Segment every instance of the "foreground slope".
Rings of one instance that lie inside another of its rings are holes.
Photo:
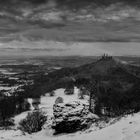
[[[121,120],[114,124],[100,130],[84,133],[86,132],[78,132],[74,134],[57,136],[48,136],[47,131],[45,129],[38,133],[36,133],[32,135],[24,135],[19,131],[10,130],[8,131],[3,131],[5,130],[0,131],[0,140],[40,140],[38,139],[47,140],[45,139],[50,140],[86,140],[84,139],[91,140],[129,140],[139,140],[140,138],[140,121],[139,116],[140,118],[140,113],[138,113],[136,114],[127,116],[121,119]]]

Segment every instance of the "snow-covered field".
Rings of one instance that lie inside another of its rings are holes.
[[[17,86],[10,87],[6,86],[1,86],[0,84],[0,90],[10,90],[12,92],[14,91],[19,87]]]
[[[5,69],[0,69],[0,73],[1,73],[5,75],[12,75],[17,74],[15,72],[11,72]]]
[[[40,103],[39,108],[43,110],[45,112],[51,117],[53,116],[53,106],[57,97],[62,97],[64,99],[64,103],[70,102],[73,101],[78,101],[82,102],[86,104],[88,104],[88,95],[87,97],[86,95],[84,100],[80,100],[78,97],[78,90],[75,86],[74,93],[73,95],[65,95],[64,93],[64,89],[59,89],[55,91],[55,95],[51,97],[49,96],[51,95],[47,94],[46,95],[41,97],[41,105]],[[24,112],[18,115],[14,118],[15,120],[15,124],[17,124],[18,126],[19,121],[24,118],[25,118],[29,111],[25,112]],[[32,105],[32,99],[28,99],[29,104],[30,102],[31,108],[31,112],[34,109]]]
[[[102,129],[96,130],[97,131],[92,131],[95,129],[90,129],[91,131],[80,132],[75,133],[71,134],[67,134],[56,136],[50,135],[48,131],[49,131],[46,127],[41,131],[37,133],[35,133],[31,135],[27,134],[23,134],[20,130],[14,129],[16,130],[0,130],[0,140],[45,140],[90,140],[140,140],[140,113],[136,113],[138,114],[130,115],[124,117],[116,123]],[[46,111],[49,116],[52,116],[53,110],[52,108],[56,98],[60,96],[61,97],[63,97],[65,103],[66,102],[78,100],[78,90],[79,89],[75,88],[75,94],[73,95],[65,95],[64,93],[64,89],[59,89],[55,91],[56,93],[54,97],[51,97],[47,94],[41,98],[41,102],[40,107],[41,108]],[[28,112],[24,112],[14,118],[15,119],[15,123],[18,124],[18,123],[21,119],[25,118]],[[85,103],[88,103],[88,97],[86,97],[85,100],[79,100]],[[31,103],[31,98],[30,101]]]
[[[49,115],[53,115],[53,106],[57,97],[62,97],[64,99],[64,103],[70,102],[73,101],[78,101],[82,102],[86,104],[88,104],[88,97],[84,97],[86,98],[84,100],[80,100],[78,97],[78,90],[75,86],[74,93],[73,95],[65,95],[64,93],[64,89],[59,89],[54,92],[56,93],[54,97],[50,97],[49,94],[46,94],[46,96],[43,96],[41,99],[40,109],[41,108],[46,108],[48,116]]]

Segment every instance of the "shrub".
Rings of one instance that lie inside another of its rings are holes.
[[[25,99],[18,99],[18,101],[16,105],[16,112],[17,114],[22,112],[30,110],[30,106],[29,102]]]
[[[7,119],[3,121],[0,121],[0,127],[8,127],[16,125],[14,124],[14,120],[10,118],[11,119]]]
[[[27,117],[20,122],[19,125],[20,123],[20,128],[21,130],[30,134],[36,132],[40,131],[42,128],[42,127],[45,123],[47,119],[47,117],[42,113],[44,112],[37,111],[36,112],[28,113]]]
[[[40,98],[34,98],[32,102],[32,106],[34,107],[34,110],[39,110],[39,104],[41,103]]]
[[[84,99],[84,95],[89,94],[85,87],[81,86],[79,89],[79,91],[78,95],[79,99]]]
[[[55,104],[63,103],[64,101],[62,97],[57,97],[55,101]]]
[[[74,94],[74,88],[66,88],[64,92],[66,95],[70,95]]]
[[[55,95],[55,92],[53,91],[52,90],[49,94],[51,97]]]

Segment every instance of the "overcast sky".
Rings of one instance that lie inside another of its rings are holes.
[[[69,22],[65,23],[64,19],[62,17],[64,13],[59,10],[47,13],[48,8],[51,8],[56,6],[55,0],[0,0],[0,56],[20,55],[32,55],[36,56],[43,55],[63,56],[72,55],[83,55],[87,56],[102,55],[103,53],[107,53],[113,55],[140,55],[140,19],[140,10],[135,9],[130,7],[121,8],[119,7],[119,11],[115,16],[113,10],[117,8],[112,6],[109,8],[105,9],[106,14],[105,16],[103,11],[99,7],[95,12],[100,14],[96,17],[99,17],[98,21],[94,20],[93,23],[87,23],[83,22],[75,23]],[[132,16],[134,21],[130,21]],[[48,19],[51,19],[51,24],[50,22]],[[109,25],[107,19],[109,19]],[[135,20],[134,16],[137,18]],[[115,22],[112,20],[117,20]],[[103,18],[106,17],[106,19]]]

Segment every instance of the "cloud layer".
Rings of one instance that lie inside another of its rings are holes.
[[[99,5],[94,8],[90,5],[84,5],[85,7],[78,10],[75,7],[70,9],[66,8],[53,8],[62,4],[68,5],[74,4],[75,6],[84,2],[92,2],[100,4],[105,4],[102,0],[98,1],[94,0],[32,0],[0,0],[0,44],[0,55],[51,55],[55,56],[70,55],[100,55],[104,53],[108,53],[114,55],[140,55],[140,49],[139,45],[140,39],[140,11],[138,7],[134,7],[129,5],[120,4],[113,4],[109,6],[101,8]],[[104,0],[109,4],[112,0]],[[133,1],[137,3],[139,1],[135,0]],[[114,2],[119,2],[116,0],[114,0]],[[128,0],[122,0],[126,2]],[[110,43],[115,42],[117,43]]]

